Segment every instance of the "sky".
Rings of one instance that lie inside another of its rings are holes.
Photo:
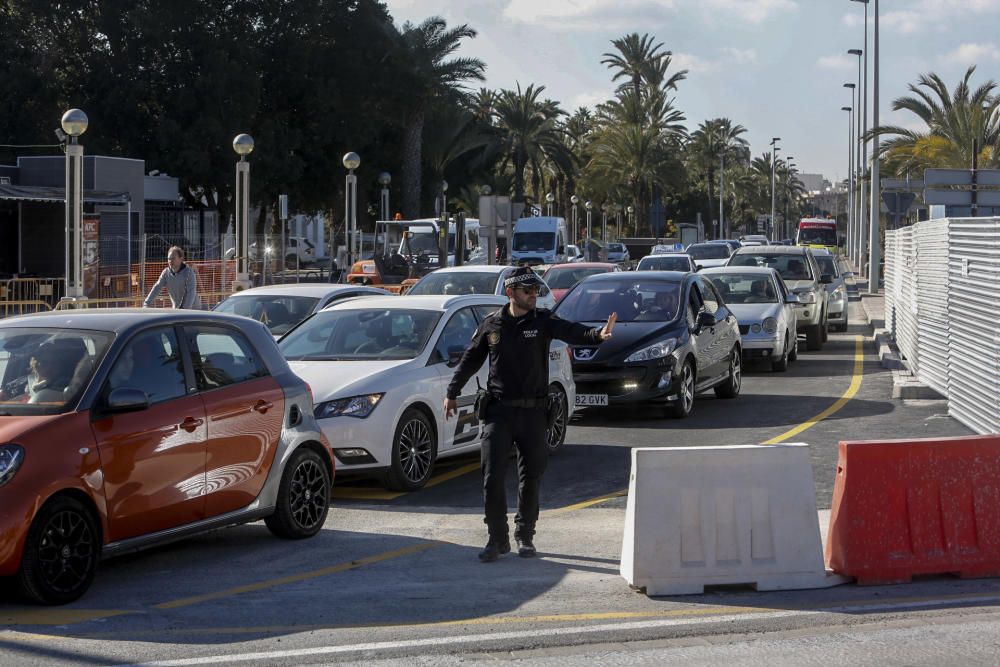
[[[708,118],[727,117],[746,128],[753,156],[770,150],[771,137],[781,137],[779,157],[792,156],[799,172],[824,174],[830,181],[847,177],[848,113],[840,109],[851,104],[851,91],[842,84],[859,80],[858,58],[846,51],[864,48],[864,4],[847,0],[383,0],[398,24],[440,15],[452,26],[465,23],[479,32],[457,54],[479,58],[487,64],[485,88],[514,88],[517,83],[545,85],[545,94],[568,111],[598,103],[613,95],[612,73],[600,62],[603,54],[613,50],[611,40],[632,32],[648,33],[674,54],[673,67],[690,71],[676,93],[675,106],[684,113],[689,131]],[[977,64],[973,87],[1000,74],[1000,0],[881,0],[880,5],[880,123],[919,129],[924,126],[911,112],[892,112],[892,105],[923,73],[938,72],[951,90],[971,64]],[[873,76],[869,58],[869,127],[872,122]],[[873,2],[869,6],[869,51],[873,52]]]

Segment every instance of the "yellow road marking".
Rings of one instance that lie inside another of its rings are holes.
[[[112,617],[132,613],[130,610],[110,610],[59,608],[57,609],[35,609],[0,611],[0,625],[65,625]]]
[[[864,359],[863,340],[862,336],[855,336],[855,350],[853,376],[849,388],[835,403],[811,419],[798,425],[782,434],[763,443],[767,445],[779,444],[805,431],[839,411],[857,394],[862,384]]]
[[[441,546],[447,543],[438,541],[430,541],[346,562],[320,569],[235,587],[219,591],[188,597],[153,605],[157,609],[173,609],[192,605],[206,601],[230,597],[244,593],[262,590],[282,585],[304,581],[385,561],[403,556],[417,553]]]
[[[377,488],[353,487],[339,487],[335,486],[331,497],[341,499],[368,500],[392,500],[408,494],[406,492],[395,492]],[[480,465],[477,461],[442,473],[429,480],[424,488],[431,488],[449,480],[459,477],[479,469]]]
[[[542,512],[542,514],[551,516],[585,508],[608,501],[615,498],[627,496],[627,489],[617,491],[594,498],[566,506]]]

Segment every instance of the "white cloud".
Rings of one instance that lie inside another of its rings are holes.
[[[598,105],[610,99],[611,95],[607,93],[597,92],[584,92],[576,95],[566,109],[571,112],[580,107],[587,107],[592,109]]]
[[[740,49],[732,47],[725,47],[719,50],[719,56],[715,58],[710,58],[698,55],[685,53],[677,53],[672,56],[672,67],[679,69],[686,69],[693,73],[713,72],[728,66],[746,67],[756,65],[758,57],[757,51],[753,48],[745,49]]]
[[[909,0],[905,9],[883,11],[880,15],[880,27],[901,34],[912,34],[928,30],[944,31],[952,29],[955,19],[959,22],[967,21],[970,15],[979,15],[1000,13],[1000,0]],[[864,21],[863,9],[859,6],[855,11],[844,14],[842,22],[849,27],[861,27]],[[872,12],[869,8],[869,23],[873,22]]]
[[[973,43],[962,44],[953,51],[942,56],[941,60],[946,63],[964,66],[974,65],[978,65],[989,62],[996,63],[1000,63],[1000,49],[996,44],[988,43],[981,44]]]
[[[752,48],[748,49],[741,49],[730,47],[726,47],[721,50],[732,63],[742,65],[756,64],[758,55],[756,50]]]
[[[822,69],[836,71],[851,71],[857,68],[857,57],[843,54],[821,56],[817,61],[817,66]]]
[[[710,61],[696,55],[683,53],[675,53],[672,57],[672,66],[678,70],[687,70],[692,73],[705,72],[713,71],[719,67],[718,63]]]
[[[761,24],[772,16],[781,12],[797,10],[799,4],[794,0],[701,0],[701,5],[713,16],[723,15],[754,24]]]
[[[621,29],[634,30],[636,26],[646,24],[673,14],[676,0],[508,0],[503,12],[503,17],[510,21],[559,29]]]

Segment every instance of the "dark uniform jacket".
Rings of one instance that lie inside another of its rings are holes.
[[[592,345],[601,343],[600,328],[593,328],[561,319],[545,309],[536,309],[519,318],[511,316],[508,305],[484,318],[463,356],[447,389],[447,398],[456,399],[466,383],[479,369],[488,356],[491,362],[487,390],[497,399],[535,399],[547,397],[549,378],[548,368],[550,341],[557,339],[576,345]]]

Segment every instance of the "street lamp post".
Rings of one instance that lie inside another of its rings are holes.
[[[587,239],[588,243],[592,240],[592,213],[593,203],[591,200],[587,200],[585,204],[586,213],[587,233]]]
[[[878,0],[874,0],[873,71],[873,125],[874,131],[872,139],[871,194],[870,206],[869,247],[869,294],[879,294],[880,262],[880,186],[879,163],[879,135],[877,131],[879,127],[879,7]]]
[[[724,183],[725,155],[723,151],[720,155],[720,172],[719,195],[719,231],[718,229],[719,238],[728,238],[729,234],[724,230],[726,230],[724,214]]]
[[[66,299],[75,300],[85,298],[83,282],[82,259],[82,195],[83,147],[77,140],[87,129],[89,122],[87,115],[81,110],[73,108],[63,114],[60,125],[67,136],[65,170],[65,280],[66,286],[65,293]]]
[[[354,172],[360,165],[360,158],[358,154],[353,152],[349,152],[343,156],[342,163],[348,171],[345,181],[345,234],[346,256],[344,271],[345,276],[349,273],[356,257],[357,235],[357,177]]]
[[[602,220],[602,243],[607,243],[607,218],[608,204],[605,202],[601,204]]]
[[[627,222],[629,227],[632,227],[632,233],[636,235],[636,231],[633,226],[633,219],[635,210],[634,206],[630,205],[626,208],[627,212]]]
[[[772,148],[771,171],[771,212],[770,216],[771,232],[773,232],[775,222],[776,212],[775,169],[776,171],[777,154],[781,148],[776,145],[781,139],[780,137],[773,137],[771,143]]]
[[[381,188],[381,205],[380,210],[381,214],[381,218],[384,222],[390,220],[390,210],[389,187],[391,180],[391,175],[387,172],[381,172],[378,177],[378,181],[382,187]]]
[[[856,268],[860,271],[863,267],[863,255],[865,232],[869,227],[870,223],[868,214],[871,209],[869,205],[866,190],[869,181],[863,177],[868,167],[867,135],[868,131],[868,55],[869,51],[868,42],[868,10],[869,0],[850,0],[854,2],[860,2],[864,4],[864,69],[863,97],[861,119],[862,123],[860,171],[862,175],[860,196],[861,200],[859,227],[855,235],[855,248]],[[872,201],[876,202],[876,215],[872,217],[877,219],[878,204],[877,197],[873,197]],[[875,190],[874,185],[870,189]]]
[[[855,147],[856,136],[854,132],[854,114],[858,105],[856,99],[856,84],[852,83],[844,83],[843,87],[849,89],[851,94],[850,117],[851,124],[850,128],[848,149],[849,153],[849,189],[850,187],[848,226],[856,226],[858,221],[858,214],[856,210],[857,201],[856,180],[856,173],[857,165],[855,161]]]
[[[791,235],[791,226],[788,218],[787,201],[788,203],[789,194],[788,190],[791,184],[791,174],[792,168],[796,165],[792,162],[795,158],[792,156],[786,156],[785,160],[786,166],[786,193],[785,200],[786,204],[782,222],[782,239],[787,238]]]
[[[847,54],[858,56],[857,108],[860,109],[855,122],[856,129],[854,151],[854,162],[855,182],[858,189],[857,200],[856,225],[857,229],[851,231],[849,237],[853,236],[855,242],[849,247],[848,255],[851,256],[853,249],[857,244],[857,239],[861,237],[865,221],[865,201],[866,187],[864,175],[866,166],[862,154],[862,147],[865,141],[862,129],[862,117],[867,118],[866,101],[862,100],[863,85],[862,80],[862,57],[866,52],[861,49],[850,49]]]
[[[235,198],[236,210],[234,230],[236,235],[237,264],[236,268],[237,274],[234,289],[245,289],[251,287],[249,260],[249,201],[250,165],[246,158],[254,149],[254,140],[249,134],[238,134],[233,141],[233,151],[241,157],[236,166],[236,183]]]
[[[852,144],[853,134],[853,108],[850,106],[844,106],[840,109],[848,113],[848,194],[847,198],[848,220],[848,226],[849,234],[851,229],[856,229],[856,225],[851,223],[852,201],[852,191],[851,178],[853,158]],[[855,243],[857,238],[855,231]]]
[[[552,216],[552,210],[553,204],[555,200],[555,196],[553,192],[546,193],[547,211],[547,216],[550,217]]]
[[[578,209],[579,197],[575,194],[570,197],[570,201],[572,205],[572,216],[573,234],[572,236],[574,244],[577,244],[579,240],[578,229]]]

